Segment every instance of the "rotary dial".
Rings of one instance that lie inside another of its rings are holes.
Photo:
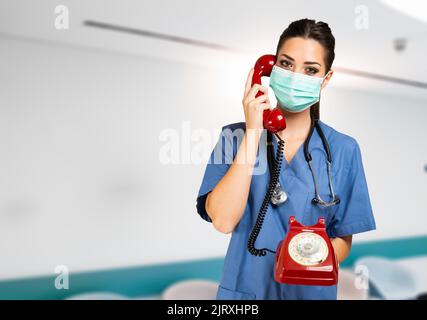
[[[290,242],[288,247],[288,251],[292,259],[299,264],[306,266],[311,266],[319,264],[326,260],[328,253],[328,247],[326,241],[319,235],[315,233],[307,232],[302,232],[293,237]]]

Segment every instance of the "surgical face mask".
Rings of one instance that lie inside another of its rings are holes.
[[[293,72],[274,65],[270,77],[269,86],[272,88],[277,100],[282,108],[290,112],[302,112],[320,100],[320,93],[322,84],[327,75],[324,77],[316,77]]]

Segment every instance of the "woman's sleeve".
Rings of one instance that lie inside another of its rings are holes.
[[[376,229],[375,220],[373,214],[365,175],[362,160],[360,149],[357,141],[353,151],[349,169],[345,184],[339,197],[340,197],[341,201],[335,214],[328,226],[328,234],[332,237],[340,237],[368,231]]]
[[[217,184],[222,178],[224,176],[231,165],[234,157],[234,148],[233,139],[230,139],[230,129],[223,127],[218,140],[209,158],[198,194],[196,202],[196,208],[199,215],[208,222],[212,222],[206,211],[205,206],[207,196],[210,191],[212,191]]]

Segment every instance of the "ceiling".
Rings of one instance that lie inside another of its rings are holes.
[[[381,1],[364,1],[361,8],[360,1],[346,0],[317,1],[251,0],[184,0],[178,1],[168,0],[145,1],[129,0],[61,0],[61,4],[68,6],[70,27],[67,31],[54,28],[56,1],[50,0],[39,1],[23,0],[1,0],[0,5],[0,35],[41,40],[46,42],[94,49],[155,59],[164,59],[211,67],[235,68],[244,71],[245,76],[257,57],[268,52],[274,53],[278,38],[285,27],[293,20],[307,17],[328,22],[336,38],[336,58],[334,65],[338,70],[335,77],[340,84],[367,90],[375,90],[387,93],[412,95],[417,98],[427,99],[427,89],[353,76],[339,72],[339,68],[348,69],[427,84],[427,67],[424,61],[427,51],[427,23],[414,19],[387,6]],[[158,33],[226,47],[221,49],[209,48],[199,44],[191,44],[84,26],[86,20],[95,21]],[[406,47],[401,53],[394,49],[394,41],[400,38],[408,39]],[[366,29],[356,27],[361,20],[368,23]]]

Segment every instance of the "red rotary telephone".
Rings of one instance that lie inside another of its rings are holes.
[[[289,220],[289,230],[285,239],[279,243],[276,253],[275,266],[275,280],[281,283],[307,285],[316,285],[327,286],[337,284],[338,278],[338,265],[334,251],[330,240],[326,232],[325,224],[325,220],[322,216],[314,226],[304,226],[297,221],[293,215]]]
[[[263,115],[263,122],[264,128],[274,133],[282,130],[286,128],[286,121],[284,116],[279,108],[275,108],[271,110],[264,110]],[[276,56],[269,54],[260,57],[256,62],[254,67],[254,71],[252,79],[252,86],[256,83],[261,85],[261,76],[270,76],[272,69],[276,62]],[[258,91],[255,97],[262,95],[262,91]]]

